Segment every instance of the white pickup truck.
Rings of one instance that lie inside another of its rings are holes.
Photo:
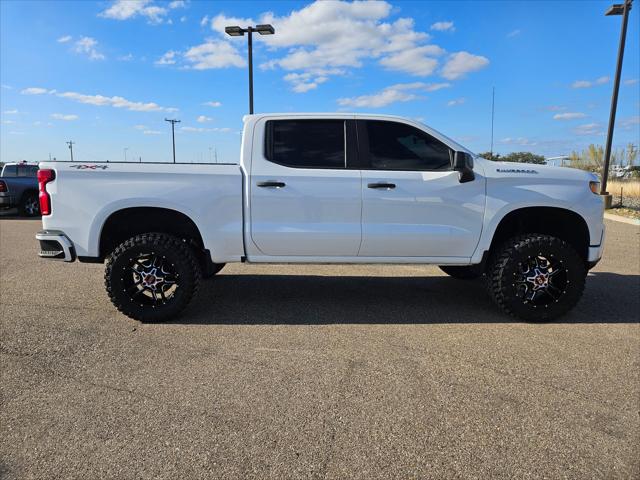
[[[42,162],[38,173],[43,230],[37,234],[43,258],[106,263],[105,287],[116,309],[141,322],[173,319],[188,305],[202,278],[214,275],[228,262],[281,263],[392,263],[435,264],[452,277],[466,279],[485,276],[490,296],[503,311],[527,320],[550,320],[570,310],[582,295],[588,270],[601,259],[604,239],[603,203],[598,194],[598,177],[584,171],[539,165],[493,162],[476,156],[454,141],[416,121],[391,116],[348,114],[264,114],[245,116],[240,164],[96,163]]]

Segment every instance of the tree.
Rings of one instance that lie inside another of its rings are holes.
[[[541,155],[537,155],[530,152],[513,152],[506,155],[501,159],[502,161],[511,162],[527,163],[536,164],[545,164],[546,162],[545,157]]]
[[[500,154],[488,152],[484,152],[479,154],[479,156],[488,160],[496,161],[500,161],[502,160]]]

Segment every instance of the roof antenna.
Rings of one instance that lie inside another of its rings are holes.
[[[494,124],[495,102],[495,87],[492,87],[492,102],[491,123],[491,135],[490,156],[493,161],[493,155],[494,133]]]

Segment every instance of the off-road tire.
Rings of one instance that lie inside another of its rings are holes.
[[[587,271],[584,261],[572,246],[560,239],[549,235],[539,234],[528,234],[511,238],[500,246],[492,256],[487,272],[487,288],[492,299],[504,312],[528,321],[548,321],[564,315],[576,305],[583,293]],[[559,276],[564,281],[556,285],[559,295],[557,299],[545,298],[537,305],[520,298],[516,279],[521,277],[521,268],[526,268],[527,262],[540,257],[551,259],[558,264]]]
[[[478,265],[470,265],[468,266],[438,266],[442,271],[448,275],[456,279],[467,280],[471,280],[476,279],[482,276],[483,272]]]
[[[187,306],[197,291],[201,275],[201,271],[192,249],[185,241],[170,235],[162,233],[145,233],[133,237],[119,245],[107,258],[104,278],[107,292],[111,301],[118,310],[133,319],[145,322],[160,322],[175,319]],[[148,304],[152,301],[147,299],[143,302],[128,293],[128,282],[132,281],[125,275],[134,275],[130,272],[131,262],[141,255],[152,255],[165,259],[175,272],[175,282],[177,286],[173,295],[161,304]]]
[[[19,206],[19,212],[21,216],[31,217],[40,216],[40,209],[38,193],[36,192],[26,192],[22,197]]]

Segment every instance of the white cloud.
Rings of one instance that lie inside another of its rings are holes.
[[[102,60],[106,57],[96,49],[98,42],[93,38],[84,36],[75,42],[74,47],[74,52],[87,55],[90,60]]]
[[[210,19],[208,15],[206,15],[201,19],[200,24],[201,27],[205,27],[209,24],[210,20]]]
[[[162,135],[163,133],[163,132],[155,130],[144,130],[143,133],[145,135]]]
[[[607,76],[602,76],[593,81],[587,80],[577,80],[572,83],[571,87],[575,89],[584,88],[590,88],[596,85],[602,85],[607,83],[611,79]]]
[[[521,30],[520,29],[516,29],[514,30],[509,32],[506,36],[508,38],[512,38],[520,35],[521,34]]]
[[[486,67],[489,63],[489,60],[485,57],[471,54],[465,51],[462,51],[449,55],[447,61],[442,70],[442,77],[452,80],[464,77],[467,73],[476,71]]]
[[[246,64],[244,57],[240,55],[237,49],[227,41],[223,40],[218,41],[209,39],[205,43],[189,48],[184,54],[184,59],[188,64],[189,68],[200,70],[235,67],[244,67]]]
[[[146,130],[147,128],[147,126],[140,124],[138,125],[136,125],[132,128],[139,130]]]
[[[13,87],[9,85],[5,84],[1,84],[1,88],[4,89],[9,89],[7,90],[13,89]]]
[[[153,102],[137,102],[131,101],[119,96],[115,96],[109,97],[101,95],[88,95],[75,92],[63,92],[56,95],[60,97],[76,101],[80,103],[89,104],[99,106],[111,106],[117,108],[123,108],[132,111],[173,111],[172,109],[163,107]]]
[[[117,58],[118,61],[131,61],[135,58],[134,57],[131,53],[126,54],[128,55],[122,55],[118,57]]]
[[[150,24],[159,24],[163,22],[168,12],[167,8],[158,6],[150,0],[115,0],[111,6],[99,14],[100,17],[118,20],[126,20],[140,16],[145,17]],[[177,2],[172,2],[168,6],[170,9],[175,7],[170,6]]]
[[[223,104],[221,102],[217,101],[207,101],[209,102],[204,102],[203,105],[213,107],[219,107]]]
[[[26,95],[38,95],[50,93],[52,93],[55,91],[50,91],[46,89],[38,87],[30,87],[25,89],[24,89],[19,93]]]
[[[439,31],[455,31],[454,23],[451,21],[441,21],[435,23],[431,25],[430,29],[432,30]]]
[[[14,115],[14,114],[18,114],[20,112],[16,109],[10,109],[12,110],[7,110],[3,111],[3,114]]]
[[[167,112],[178,111],[174,108],[163,107],[153,102],[134,102],[119,96],[115,96],[109,97],[101,95],[88,95],[75,92],[69,92],[59,93],[55,90],[49,90],[37,87],[30,87],[21,91],[21,94],[34,95],[49,94],[68,99],[81,103],[99,106],[111,106],[117,108],[124,108],[133,111],[165,111]]]
[[[640,125],[640,116],[635,115],[637,116],[634,116],[623,119],[620,120],[619,123],[622,128],[626,130],[631,130],[635,128],[637,131],[637,125]]]
[[[563,111],[567,109],[567,107],[560,105],[551,105],[543,108],[547,109],[545,110],[552,111]]]
[[[598,123],[591,123],[578,126],[573,129],[573,132],[578,135],[591,136],[599,135],[603,134],[603,126]]]
[[[448,107],[461,105],[465,103],[466,102],[466,98],[462,97],[460,98],[454,99],[447,102],[447,105]]]
[[[258,19],[230,17],[223,15],[202,18],[201,25],[208,25],[223,38],[227,38],[224,34],[224,26],[273,23],[277,35],[255,36],[256,41],[266,44],[272,59],[261,64],[261,69],[279,68],[297,74],[285,76],[285,81],[291,83],[293,90],[299,92],[312,90],[332,76],[346,74],[348,69],[362,67],[366,60],[373,60],[385,68],[418,76],[427,76],[437,72],[439,63],[437,58],[446,52],[438,45],[427,45],[431,35],[423,31],[418,31],[412,18],[389,19],[393,9],[392,5],[385,1],[370,2],[317,1],[282,16],[264,12]],[[453,29],[451,22],[440,22],[436,28]],[[244,47],[243,39],[231,39],[233,46]],[[476,57],[485,61],[484,57]]]
[[[304,73],[289,73],[283,77],[285,81],[289,82],[292,86],[292,90],[297,93],[304,93],[317,88],[319,84],[326,82],[329,78],[325,75],[312,75],[309,71]]]
[[[168,4],[169,9],[184,8],[186,7],[186,2],[183,0],[173,0]]]
[[[216,127],[214,128],[194,127],[188,126],[183,126],[180,130],[187,132],[199,133],[212,132],[216,132],[227,133],[232,132],[232,129],[227,127],[219,128]]]
[[[537,144],[537,142],[535,142],[525,137],[519,137],[515,138],[507,137],[500,140],[500,143],[504,144],[508,144],[522,146],[533,146]]]
[[[54,113],[49,116],[54,119],[67,121],[71,121],[75,120],[79,118],[77,115],[73,114],[66,114]]]
[[[57,42],[60,43],[66,43],[72,40],[72,36],[68,35],[66,35],[57,39]]]
[[[161,57],[161,58],[154,62],[157,65],[172,65],[176,63],[175,57],[178,52],[171,50],[167,52]]]
[[[5,124],[9,125],[10,124],[15,124],[16,122],[12,120],[3,120],[2,123]]]
[[[444,52],[443,48],[433,45],[427,45],[404,50],[390,55],[380,60],[380,64],[391,70],[402,71],[417,76],[431,76],[438,66],[438,61],[431,56],[441,56]]]
[[[623,81],[623,84],[627,86],[629,86],[637,84],[639,80],[637,78],[635,79],[627,79]]]
[[[371,108],[378,108],[399,102],[405,102],[422,98],[414,92],[425,89],[425,84],[418,82],[406,84],[398,84],[390,86],[374,94],[361,96],[350,98],[340,98],[336,101],[342,107]]]
[[[201,115],[197,117],[197,122],[200,123],[204,123],[211,122],[213,119],[204,115]]]
[[[553,117],[554,120],[571,120],[585,118],[587,115],[581,112],[565,112],[567,113],[563,113],[555,114]]]

